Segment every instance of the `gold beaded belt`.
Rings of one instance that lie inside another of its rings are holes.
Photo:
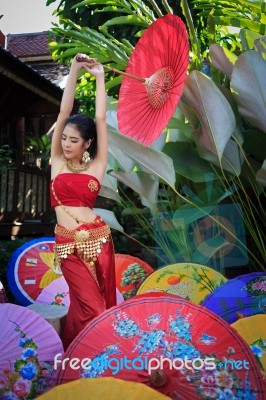
[[[72,240],[70,242],[59,244],[56,243],[54,248],[55,254],[54,268],[55,272],[60,272],[61,260],[67,258],[69,254],[74,254],[75,250],[89,267],[94,267],[94,265],[97,260],[97,258],[101,252],[103,244],[111,240],[111,231],[109,226],[105,224],[103,226],[91,229],[69,230],[56,224],[55,230],[55,234],[61,237]]]

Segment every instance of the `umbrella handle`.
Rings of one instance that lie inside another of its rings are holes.
[[[143,82],[141,83],[146,83],[146,78],[143,78],[132,75],[122,71],[116,69],[109,66],[103,65],[103,68],[118,74],[120,75],[124,75],[124,76]]]

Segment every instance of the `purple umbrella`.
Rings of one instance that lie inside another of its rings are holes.
[[[60,339],[53,327],[38,314],[24,307],[8,303],[4,304],[0,304],[0,374],[0,400],[33,399],[53,386],[55,381],[54,358],[58,353],[63,353],[63,347]]]
[[[229,280],[216,289],[206,297],[202,304],[203,305],[220,316],[229,323],[231,324],[241,317],[245,317],[253,315],[266,313],[266,272],[255,272],[253,273],[245,274]]]

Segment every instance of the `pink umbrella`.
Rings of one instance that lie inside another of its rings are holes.
[[[43,289],[39,296],[37,297],[36,302],[38,303],[54,305],[65,306],[69,307],[70,303],[69,288],[67,283],[64,277],[60,276],[59,278],[53,281]],[[117,288],[116,290],[117,300],[117,304],[121,303],[125,300]]]
[[[36,313],[24,307],[8,303],[0,304],[0,324],[1,328],[0,333],[0,399],[17,399],[22,400],[36,397],[53,386],[55,381],[54,360],[55,356],[64,352],[61,340],[51,325]]]

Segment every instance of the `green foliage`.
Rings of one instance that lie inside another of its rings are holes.
[[[27,151],[36,153],[37,157],[39,157],[41,161],[41,166],[39,167],[44,168],[48,167],[50,158],[51,146],[51,141],[50,137],[46,134],[45,134],[38,138],[29,136],[27,138],[28,142],[28,146]]]
[[[200,10],[198,18],[194,18],[187,0],[181,0],[180,5],[188,28],[191,47],[189,73],[177,111],[167,127],[165,145],[160,145],[160,150],[148,148],[118,133],[112,120],[109,124],[110,155],[115,161],[110,169],[111,176],[129,187],[139,195],[141,205],[129,207],[126,200],[127,212],[132,213],[149,235],[155,234],[148,226],[150,216],[157,218],[160,211],[174,207],[183,212],[189,207],[195,210],[193,217],[210,215],[211,209],[226,199],[242,205],[245,225],[251,240],[246,249],[253,269],[265,269],[266,250],[265,245],[265,206],[266,162],[265,146],[260,145],[265,141],[266,68],[265,35],[265,2],[244,0],[233,1],[213,0],[208,1],[200,0],[194,1],[196,10]],[[135,38],[129,37],[124,40],[115,35],[114,29],[134,26],[137,38],[155,19],[169,11],[169,2],[125,1],[114,2],[106,0],[95,1],[87,0],[75,5],[73,10],[97,4],[97,13],[115,12],[116,16],[103,23],[98,29],[91,24],[89,29],[78,21],[63,20],[64,27],[55,26],[52,32],[57,39],[52,45],[54,58],[62,61],[70,58],[77,52],[85,52],[102,62],[120,70],[125,69],[135,43]],[[186,229],[178,232],[175,239],[184,250],[188,262],[191,254],[186,238]],[[217,218],[210,218],[229,234],[238,246],[243,246],[238,237]],[[201,72],[203,61],[209,51],[211,71],[209,78]],[[107,88],[114,90],[122,80],[107,74]],[[120,201],[120,193],[110,184],[108,194]],[[230,32],[228,26],[240,28],[239,34]],[[210,197],[210,186],[213,192]]]

